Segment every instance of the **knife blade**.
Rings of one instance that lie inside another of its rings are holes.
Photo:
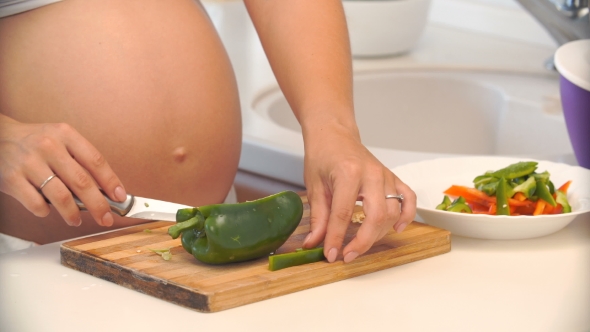
[[[153,199],[136,196],[128,194],[126,200],[122,202],[114,202],[103,193],[103,195],[111,208],[111,211],[116,214],[124,217],[137,218],[149,220],[155,220],[176,221],[176,216],[177,210],[190,207],[190,206],[174,203]],[[87,210],[85,204],[76,197],[74,196],[77,206],[82,210]]]

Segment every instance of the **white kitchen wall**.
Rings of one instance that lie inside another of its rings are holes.
[[[553,47],[557,47],[557,45],[541,24],[531,15],[523,9],[517,1],[513,0],[433,0],[429,18],[430,22],[473,31],[503,38],[507,38],[521,42]]]

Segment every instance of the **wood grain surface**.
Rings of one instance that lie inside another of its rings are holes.
[[[449,252],[451,248],[450,232],[417,222],[411,223],[401,235],[391,231],[366,253],[350,263],[344,264],[341,257],[334,263],[320,262],[288,268],[272,272],[268,270],[268,258],[262,258],[252,261],[216,266],[201,263],[183,249],[179,239],[172,240],[166,231],[172,222],[157,221],[63,243],[60,249],[62,264],[69,267],[167,301],[202,312],[214,312],[247,304],[381,270]],[[305,207],[304,215],[299,226],[277,253],[293,251],[300,247],[309,230],[309,208],[306,197],[302,196]],[[172,258],[166,261],[150,249],[171,248]],[[347,242],[355,235],[360,224],[351,224],[347,233]]]

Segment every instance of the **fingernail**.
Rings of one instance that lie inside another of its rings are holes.
[[[358,253],[353,251],[352,251],[348,253],[347,253],[344,258],[344,262],[347,263],[351,262],[352,261],[356,258],[358,257]]]
[[[73,227],[77,227],[81,225],[82,221],[80,218],[78,221],[66,221],[68,225]]]
[[[405,223],[403,223],[399,225],[396,230],[397,233],[400,233],[406,228],[407,224]]]
[[[328,262],[332,263],[333,262],[336,260],[337,254],[338,252],[336,248],[331,248],[328,253],[328,257],[327,258]]]
[[[114,221],[112,214],[109,212],[108,212],[103,216],[102,221],[102,225],[108,227],[113,225]]]
[[[303,246],[305,246],[308,241],[310,240],[312,233],[310,232],[306,237],[303,242]]]
[[[122,202],[126,200],[126,193],[124,189],[120,186],[119,186],[115,188],[114,192],[115,196],[118,201]]]

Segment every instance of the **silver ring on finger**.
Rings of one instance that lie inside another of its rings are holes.
[[[50,176],[40,185],[39,190],[39,191],[43,191],[41,190],[54,178],[58,176],[55,174],[53,174]]]
[[[400,204],[403,203],[404,198],[403,194],[398,194],[400,195],[387,195],[386,194],[385,199],[397,199]]]

